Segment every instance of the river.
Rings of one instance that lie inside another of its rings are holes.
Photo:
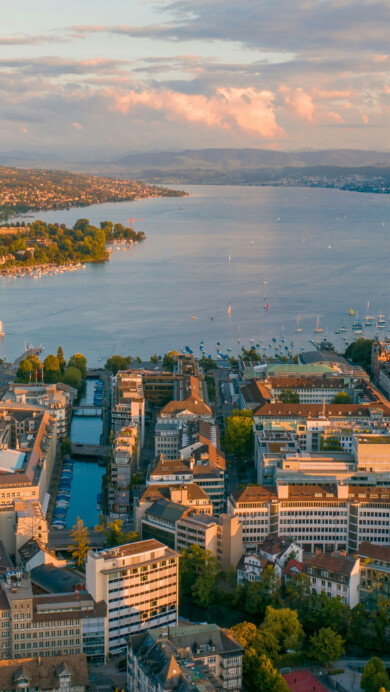
[[[71,225],[82,216],[96,224],[105,219],[124,223],[129,216],[136,217],[134,229],[146,231],[147,239],[128,250],[114,251],[109,262],[99,265],[88,265],[86,269],[38,279],[0,280],[0,315],[6,334],[0,344],[0,354],[10,359],[21,353],[25,340],[35,345],[44,344],[46,353],[54,352],[61,344],[67,357],[77,351],[85,353],[91,366],[102,365],[112,353],[139,355],[144,358],[188,345],[199,353],[199,342],[204,339],[206,354],[215,355],[216,342],[221,341],[221,352],[238,352],[242,344],[248,347],[257,342],[272,352],[272,337],[279,339],[284,334],[287,343],[294,342],[293,352],[310,346],[317,315],[325,334],[341,349],[344,342],[333,332],[342,322],[350,328],[352,320],[347,314],[351,307],[363,318],[370,300],[370,315],[390,314],[388,271],[390,220],[390,196],[355,193],[331,189],[265,187],[189,186],[189,197],[140,200],[134,203],[107,204],[61,211],[42,212],[31,217]],[[298,314],[303,332],[295,333]],[[370,327],[366,332],[370,335],[376,331]]]
[[[96,463],[79,461],[74,461],[73,476],[71,494],[67,515],[67,527],[70,528],[75,525],[78,515],[83,521],[86,526],[92,527],[98,525],[99,515],[97,508],[97,494],[101,492],[101,482],[105,469]],[[72,420],[70,433],[71,441],[85,443],[99,443],[102,429],[102,422],[101,418],[74,416]],[[82,396],[80,403],[93,404],[94,380],[88,379],[85,385],[85,391]]]

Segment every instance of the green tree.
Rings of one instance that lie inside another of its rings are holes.
[[[251,457],[253,452],[254,443],[253,422],[253,413],[249,410],[238,410],[234,409],[231,416],[227,416],[226,423],[225,434],[223,440],[224,448],[226,453],[236,456],[242,459]]]
[[[157,354],[155,354],[150,357],[150,362],[155,365],[157,365],[159,363],[159,359]]]
[[[173,352],[170,353],[166,354],[165,354],[162,361],[163,370],[173,372],[174,368],[175,361],[173,356]]]
[[[77,522],[73,527],[70,535],[73,540],[67,549],[71,552],[72,556],[76,561],[78,567],[82,568],[89,549],[89,535],[88,528],[84,526],[83,520],[79,517],[77,517]]]
[[[131,356],[124,357],[117,355],[112,355],[107,361],[105,365],[105,369],[111,371],[115,376],[119,370],[127,370],[132,361]]]
[[[299,394],[290,389],[284,389],[279,395],[279,400],[283,403],[300,403]]]
[[[33,365],[30,359],[26,358],[20,362],[18,370],[16,374],[16,382],[23,382],[28,383],[33,373]]]
[[[103,521],[94,529],[105,533],[108,548],[109,547],[114,547],[120,545],[124,545],[128,543],[136,542],[139,538],[139,534],[136,531],[128,532],[123,531],[123,522],[120,518],[106,524]]]
[[[199,365],[201,366],[205,373],[207,373],[211,370],[213,370],[217,369],[217,362],[213,359],[202,356],[199,360]]]
[[[83,381],[86,377],[87,371],[87,360],[85,356],[79,353],[75,353],[69,360],[67,365],[69,369],[69,367],[74,367],[80,371]]]
[[[260,628],[273,634],[278,642],[281,651],[284,652],[291,650],[300,651],[304,635],[302,627],[299,621],[297,611],[286,608],[276,609],[271,606],[267,606],[265,619]]]
[[[82,381],[82,377],[81,373],[79,369],[75,367],[67,367],[64,372],[62,378],[62,382],[78,390]]]
[[[346,392],[342,391],[333,397],[330,403],[333,404],[352,404],[353,400]]]
[[[347,347],[344,355],[354,363],[358,364],[370,374],[371,372],[371,355],[373,343],[373,340],[360,338],[353,342]]]
[[[67,456],[69,458],[72,454],[73,450],[72,443],[69,437],[63,437],[61,441],[61,452],[63,457]]]
[[[231,628],[231,632],[235,639],[245,648],[249,647],[255,638],[257,633],[257,627],[251,622],[245,621],[236,625]]]
[[[360,685],[362,689],[368,692],[378,692],[382,686],[386,690],[390,690],[390,681],[383,663],[379,658],[373,656],[364,667]]]
[[[65,369],[66,365],[66,361],[64,357],[63,350],[61,346],[59,346],[57,352],[57,357],[60,367],[61,373],[63,373]]]
[[[256,651],[250,648],[245,654],[243,665],[243,674],[246,685],[251,692],[288,692],[289,688],[283,677],[279,674],[269,658],[264,654],[259,656]]]
[[[338,661],[345,652],[345,643],[342,637],[331,628],[321,628],[318,633],[313,634],[310,640],[310,657],[318,661],[321,665],[325,665],[329,663]]]
[[[213,589],[219,570],[218,562],[211,551],[205,550],[197,545],[192,545],[189,549],[182,551],[182,556],[180,562],[180,584],[182,592],[186,595],[190,595],[194,601],[203,607],[207,607],[210,603]]]
[[[303,573],[298,575],[287,583],[285,591],[287,599],[289,606],[293,609],[298,609],[302,604],[303,600],[307,598],[310,594],[310,578],[305,574]]]
[[[60,364],[58,359],[55,355],[51,354],[45,358],[44,363],[44,371],[45,381],[49,383],[56,382],[59,380],[61,373],[60,368]]]

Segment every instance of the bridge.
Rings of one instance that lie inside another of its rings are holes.
[[[80,417],[102,417],[103,410],[103,406],[96,406],[92,404],[82,404],[84,405],[73,406],[72,409],[73,415]]]
[[[71,535],[72,529],[53,529],[49,530],[48,543],[49,550],[55,551],[62,550],[68,550],[69,546],[73,541]],[[89,547],[95,549],[101,549],[105,547],[107,542],[106,535],[102,532],[96,532],[93,528],[89,528]]]
[[[111,448],[110,445],[90,444],[85,444],[73,442],[72,445],[72,455],[75,457],[81,457],[87,461],[89,460],[104,459],[108,457]]]

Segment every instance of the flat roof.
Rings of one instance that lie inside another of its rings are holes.
[[[356,438],[359,444],[390,444],[390,435],[357,435]]]
[[[7,449],[5,451],[3,448],[0,452],[0,472],[13,473],[22,467],[27,453],[20,452],[15,450]]]

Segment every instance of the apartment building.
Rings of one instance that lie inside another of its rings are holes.
[[[339,483],[331,485],[278,485],[277,490],[259,486],[250,486],[234,491],[228,500],[228,512],[235,514],[243,524],[243,547],[254,547],[269,534],[291,536],[306,552],[313,552],[317,549],[323,552],[331,552],[338,550],[356,551],[363,541],[368,541],[385,544],[390,542],[390,489],[379,486],[350,486]]]
[[[111,413],[112,429],[116,435],[122,428],[134,425],[138,425],[140,432],[141,447],[143,446],[145,434],[145,400],[142,374],[130,371],[119,371],[112,381],[112,409]]]
[[[280,402],[270,403],[266,403],[257,409],[254,413],[254,421],[259,430],[266,423],[271,421],[284,422],[286,421],[298,425],[305,425],[307,420],[319,420],[328,419],[333,422],[348,422],[363,426],[373,424],[385,424],[390,425],[390,405],[379,401],[366,404],[328,404],[284,403]]]
[[[192,625],[153,630],[130,637],[128,649],[128,664],[127,687],[130,692],[162,692],[169,690],[212,692],[219,690],[229,690],[239,692],[242,688],[242,663],[244,648],[234,639],[230,633],[214,624]]]
[[[305,560],[304,566],[304,570],[310,581],[310,586],[312,593],[320,594],[323,593],[330,597],[338,597],[347,605],[353,609],[359,602],[360,566],[360,559],[352,555],[348,555],[344,552],[328,554],[319,552],[315,556]]]
[[[49,658],[45,657],[37,658],[21,658],[10,661],[0,661],[0,689],[4,692],[15,692],[15,690],[34,690],[34,692],[73,692],[85,692],[89,687],[89,682],[87,662],[85,655],[80,654],[69,656],[60,655]]]
[[[387,600],[390,601],[390,545],[380,545],[367,541],[363,541],[360,545],[357,551],[357,557],[360,558],[360,567],[361,571],[360,582],[360,602],[369,610],[375,609]]]
[[[138,425],[134,424],[120,429],[115,437],[112,455],[110,462],[111,476],[108,487],[108,510],[111,518],[119,518],[129,513],[131,505],[131,491],[129,487],[132,475],[138,469],[140,453],[140,438]]]
[[[40,410],[48,410],[56,422],[58,439],[60,439],[68,435],[69,431],[72,407],[74,401],[77,395],[77,390],[63,383],[47,384],[40,383],[21,384],[11,383],[6,391],[3,395],[0,404],[0,411],[10,406],[16,411],[28,413],[31,409]]]
[[[237,517],[227,514],[221,514],[218,518],[192,512],[186,512],[176,523],[176,547],[178,551],[189,549],[192,545],[197,545],[206,550],[210,551],[218,561],[222,571],[227,572],[230,567],[236,567],[241,557],[243,551],[242,534],[242,526]]]
[[[180,505],[184,505],[196,513],[213,515],[213,505],[204,490],[195,483],[189,483],[185,485],[175,485],[171,486],[154,484],[141,488],[135,496],[133,505],[135,518],[135,526],[138,533],[141,534],[141,522],[146,513],[152,506],[155,501],[160,500],[166,500]]]
[[[5,658],[26,658],[40,656],[72,655],[84,653],[90,660],[104,661],[106,657],[106,644],[107,640],[106,623],[107,608],[104,602],[96,603],[90,595],[84,592],[52,594],[34,594],[30,578],[27,573],[15,568],[4,572],[0,582],[0,601],[2,629],[6,635],[2,640],[2,651],[7,654]]]
[[[188,459],[182,459],[168,460],[161,456],[157,460],[154,466],[149,473],[146,481],[147,485],[153,484],[164,485],[184,485],[195,483],[206,493],[213,505],[213,514],[218,515],[224,511],[225,499],[225,477],[224,470],[215,464],[213,462],[208,452],[203,452],[201,449],[196,451],[194,455]]]
[[[149,628],[177,624],[178,610],[178,567],[179,557],[178,553],[156,540],[152,539],[98,551],[89,550],[87,558],[86,569],[86,588],[95,601],[104,601],[107,607],[108,627],[108,651],[112,654],[126,648],[128,636]]]

